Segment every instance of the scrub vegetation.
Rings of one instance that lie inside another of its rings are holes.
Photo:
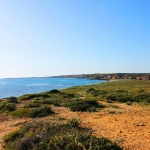
[[[77,119],[73,118],[66,123],[59,123],[61,122],[53,123],[52,121],[46,122],[47,121],[27,123],[20,129],[8,135],[4,138],[6,145],[5,144],[5,149],[22,150],[31,150],[29,149],[38,150],[63,150],[61,149],[68,150],[97,150],[99,149],[104,150],[102,149],[109,150],[120,150],[123,148],[120,148],[117,144],[112,142],[106,138],[102,137],[101,138],[97,138],[94,136],[92,136],[92,133],[90,129],[84,128],[81,125],[80,127],[80,123]]]
[[[93,112],[100,111],[106,108],[120,109],[121,108],[114,103],[124,103],[131,108],[133,103],[137,103],[146,105],[150,105],[150,81],[124,80],[112,82],[107,82],[99,84],[83,86],[79,86],[61,90],[53,90],[36,94],[28,94],[18,97],[11,97],[0,100],[0,113],[4,115],[11,116],[19,118],[41,118],[47,116],[52,116],[56,113],[54,108],[52,107],[61,108],[65,107],[74,112]],[[59,120],[54,122],[38,121],[34,121],[26,124],[20,129],[5,136],[5,149],[23,150],[24,149],[49,149],[54,150],[58,149],[63,149],[67,150],[72,149],[80,150],[89,149],[93,150],[100,149],[108,149],[119,150],[121,149],[118,145],[103,137],[98,138],[92,135],[91,129],[83,128],[81,123],[78,119],[74,118],[66,122],[59,122]],[[111,114],[119,113],[115,110],[106,110]]]

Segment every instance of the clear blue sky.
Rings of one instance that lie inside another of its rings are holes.
[[[150,72],[150,0],[1,0],[0,3],[0,77],[18,77],[41,76],[45,76],[69,74],[96,73],[136,72]]]

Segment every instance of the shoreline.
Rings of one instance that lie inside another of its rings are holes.
[[[73,87],[80,86],[91,85],[98,84],[109,81],[107,80],[94,80],[98,82],[96,83],[88,83],[84,82],[87,80],[87,81],[89,80],[94,81],[92,80],[87,78],[53,78],[56,79],[56,80],[56,84],[54,85],[50,83],[53,81],[47,81],[49,85],[47,86],[45,86],[46,82],[40,83],[38,82],[38,78],[40,79],[42,79],[38,77],[37,80],[37,82],[33,81],[35,82],[32,84],[41,84],[41,86],[37,86],[35,85],[35,89],[36,90],[32,90],[32,86],[33,88],[34,86],[33,87],[31,82],[31,86],[29,86],[28,87],[28,83],[26,83],[27,85],[23,85],[22,84],[21,89],[17,89],[21,91],[20,92],[16,89],[14,88],[15,86],[18,87],[18,85],[14,85],[12,94],[10,94],[10,91],[11,89],[8,90],[8,94],[5,96],[0,97],[0,99],[4,99],[10,97],[19,97],[23,95],[30,94],[38,94],[43,92],[47,92],[47,91],[55,89],[60,90],[69,88]],[[13,85],[10,84],[12,83],[10,82],[5,80],[12,80],[13,82],[13,79],[15,80],[15,82],[20,79],[21,80],[21,79],[24,80],[22,79],[29,80],[27,79],[31,80],[36,78],[13,78],[5,79],[7,78],[5,78],[2,84],[5,84],[5,82],[11,85],[8,86],[8,87]],[[84,79],[83,83],[81,81],[81,83],[79,82],[79,84],[79,85],[71,85],[72,84],[71,82],[75,79],[77,79],[79,81],[79,80],[80,79]],[[60,87],[59,87],[57,82],[60,82],[58,81],[57,80],[57,79],[72,79],[72,80],[67,82],[65,80],[64,84],[63,81]],[[13,94],[14,91],[18,91],[14,93],[16,93],[17,94]],[[20,82],[24,82],[24,81],[20,81],[19,83],[20,85]],[[50,87],[47,89],[48,86],[52,86]],[[44,79],[48,79],[46,78],[41,78]],[[30,81],[29,82],[28,80],[29,84],[30,85]],[[67,84],[70,86],[65,86],[67,85]],[[27,92],[27,88],[29,89]],[[68,83],[70,82],[70,84],[70,85]],[[81,85],[80,84],[82,83],[82,85]],[[4,90],[6,89],[1,89]],[[7,93],[7,88],[6,91]],[[31,91],[30,89],[31,87]],[[41,88],[41,92],[40,90]]]

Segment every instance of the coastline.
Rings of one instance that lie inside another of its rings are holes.
[[[107,80],[91,80],[87,78],[83,78],[80,80],[81,78],[16,78],[8,79],[4,78],[6,79],[0,80],[0,91],[2,94],[0,95],[0,99],[9,97],[14,96],[16,97],[27,94],[34,94],[48,91],[53,89],[57,89],[59,90],[73,87],[78,86],[90,85],[94,84],[98,84],[102,82],[107,82]]]

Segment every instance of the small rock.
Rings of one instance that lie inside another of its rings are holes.
[[[139,124],[135,125],[137,126],[147,126],[145,124],[141,123]]]

